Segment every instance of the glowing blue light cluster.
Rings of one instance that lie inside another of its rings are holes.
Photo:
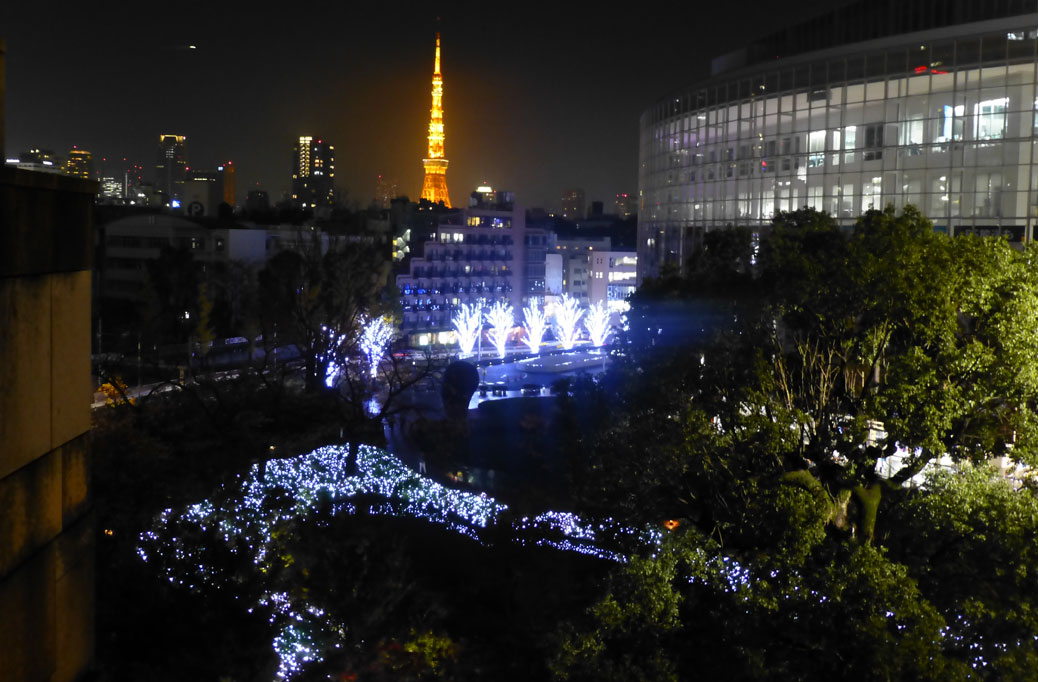
[[[377,494],[378,501],[365,503],[369,514],[421,518],[481,542],[481,531],[496,524],[507,507],[487,495],[448,488],[414,472],[391,453],[368,446],[357,446],[352,467],[349,445],[322,447],[306,455],[254,464],[247,475],[222,488],[216,502],[209,500],[188,506],[178,513],[168,509],[157,517],[151,529],[141,534],[138,552],[142,559],[159,563],[170,582],[193,589],[200,585],[233,586],[233,577],[220,575],[205,563],[207,547],[200,546],[198,531],[213,533],[232,553],[248,555],[261,573],[267,573],[276,525],[295,519],[306,519],[323,500],[334,514],[359,512],[357,494]],[[618,562],[627,561],[619,547],[660,543],[660,531],[631,529],[609,520],[592,524],[573,514],[549,511],[532,518],[527,516],[509,526],[510,538],[518,544],[549,547]],[[325,612],[307,605],[295,606],[284,592],[268,592],[257,603],[280,628],[272,646],[281,660],[277,677],[288,680],[321,654],[321,642],[342,640],[342,631]]]
[[[416,473],[389,452],[368,446],[357,446],[353,463],[349,445],[322,447],[307,455],[258,463],[234,483],[224,486],[217,498],[190,505],[178,513],[168,508],[157,517],[151,529],[141,534],[138,552],[143,560],[157,563],[171,583],[193,589],[201,585],[236,587],[236,577],[222,574],[209,566],[205,538],[220,540],[230,552],[250,558],[261,575],[269,573],[276,526],[284,522],[306,518],[322,503],[332,512],[422,518],[482,543],[481,531],[499,524],[507,507],[487,495],[448,488]],[[572,513],[548,511],[532,517],[522,517],[494,536],[496,541],[506,538],[520,545],[550,548],[621,563],[629,560],[623,550],[637,548],[659,551],[664,533],[658,529],[635,529],[609,519],[591,523]],[[318,659],[329,646],[341,647],[347,631],[331,614],[274,589],[262,595],[250,610],[262,607],[278,631],[271,645],[280,660],[276,678],[287,681]],[[754,577],[749,567],[730,557],[697,548],[695,552],[707,574],[689,576],[689,583],[702,584],[751,600]],[[972,667],[987,667],[989,652],[1038,644],[1038,638],[1033,642],[988,642],[974,632],[970,638],[971,622],[961,614],[941,630],[940,636],[962,645],[968,637]],[[830,597],[810,589],[811,598],[823,605]],[[375,494],[359,508],[361,493]],[[897,614],[888,610],[884,617],[897,620]],[[779,571],[771,570],[770,579],[780,578]],[[784,596],[790,600],[799,587]],[[907,626],[896,621],[898,631]]]
[[[344,349],[347,341],[346,336],[322,325],[322,332],[326,338],[324,346],[326,351],[318,356],[318,362],[325,366],[325,385],[331,389],[339,382],[339,378],[346,368],[339,362],[339,358],[345,357]]]
[[[288,679],[302,671],[306,664],[320,660],[321,641],[327,639],[334,629],[330,625],[322,625],[318,619],[326,616],[324,611],[315,607],[306,607],[306,615],[294,612],[289,595],[283,592],[274,592],[260,598],[259,603],[271,612],[270,623],[282,620],[283,626],[273,639],[273,647],[279,658],[279,666],[275,677],[283,680]]]

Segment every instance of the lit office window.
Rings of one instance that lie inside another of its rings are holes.
[[[857,127],[852,125],[844,127],[844,143],[843,148],[845,151],[844,159],[846,163],[853,163],[855,160],[855,153],[857,133]]]
[[[826,134],[826,130],[810,131],[808,138],[808,149],[809,153],[808,162],[808,167],[820,167],[824,165],[824,155]]]
[[[980,102],[974,106],[974,138],[980,140],[1000,139],[1005,136],[1006,122],[1006,113],[1009,101],[1009,97],[1005,97]]]

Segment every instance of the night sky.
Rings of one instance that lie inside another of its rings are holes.
[[[0,11],[0,36],[7,41],[6,151],[9,158],[30,147],[49,148],[62,155],[75,144],[100,156],[140,163],[151,180],[159,133],[186,134],[190,167],[211,168],[230,158],[236,166],[239,202],[248,188],[266,189],[277,200],[289,185],[292,140],[302,134],[318,135],[336,146],[336,185],[347,189],[347,201],[366,204],[373,198],[377,174],[396,180],[398,192],[415,198],[420,191],[427,130],[435,31],[442,33],[448,187],[456,205],[479,183],[514,191],[520,204],[557,209],[562,189],[583,186],[590,202],[637,190],[638,118],[656,98],[709,74],[709,60],[783,24],[809,16],[834,3],[816,0],[796,4],[753,2],[624,3],[624,12],[608,12],[603,4],[569,4],[545,15],[540,3],[452,3],[446,8],[386,2],[344,3],[291,2],[272,12],[262,3],[33,3],[11,0]]]

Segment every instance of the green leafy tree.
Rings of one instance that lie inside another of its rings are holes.
[[[988,467],[971,467],[954,474],[946,472],[932,475],[926,488],[913,491],[904,503],[893,507],[881,533],[891,556],[906,566],[911,575],[918,576],[919,591],[940,611],[948,626],[947,645],[950,654],[978,670],[982,679],[1031,680],[1038,668],[1038,571],[1038,496],[1030,485],[1016,490],[1010,481]]]
[[[883,487],[899,485],[945,454],[958,461],[979,461],[1010,452],[1020,461],[1033,462],[1038,444],[1034,406],[1038,397],[1038,359],[1028,350],[1038,336],[1038,280],[1032,267],[1036,250],[1015,251],[1005,240],[942,236],[911,206],[898,215],[891,209],[866,213],[848,236],[826,215],[807,210],[779,217],[763,252],[762,281],[770,296],[768,314],[773,322],[768,343],[759,344],[761,357],[759,390],[748,403],[748,410],[762,410],[797,432],[794,451],[834,496],[849,489],[860,504],[859,531],[871,538]],[[912,454],[888,482],[877,475],[876,460],[894,455],[899,446]]]
[[[922,490],[902,486],[945,454],[964,467],[1002,455],[1010,462],[1035,463],[1036,360],[1031,350],[1038,335],[1038,294],[1032,246],[1017,250],[1003,240],[937,235],[924,217],[910,207],[903,212],[871,211],[850,230],[814,210],[781,214],[761,243],[759,268],[742,281],[745,293],[727,297],[711,285],[704,253],[687,278],[660,279],[633,299],[632,318],[650,331],[634,330],[614,371],[596,385],[577,385],[585,402],[607,396],[604,423],[596,435],[577,435],[567,446],[582,476],[573,476],[577,505],[587,513],[677,528],[653,555],[632,560],[585,616],[563,627],[554,672],[563,679],[894,679],[1025,679],[1035,671],[1034,644],[1038,639],[1029,556],[1035,535],[1034,493],[1014,490],[984,474],[938,477]],[[684,338],[668,353],[660,300],[675,309],[684,298],[712,300],[720,311],[702,335]],[[900,452],[905,464],[889,478],[879,475],[877,462]],[[678,616],[662,618],[659,606],[675,603]]]

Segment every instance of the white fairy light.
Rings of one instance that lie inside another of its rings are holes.
[[[523,309],[525,338],[523,340],[529,348],[532,354],[536,354],[539,352],[543,336],[546,330],[547,322],[546,318],[542,309],[538,304],[538,299],[535,297],[531,297],[529,305]]]
[[[394,333],[393,325],[384,315],[370,320],[364,320],[363,325],[363,331],[360,338],[360,346],[369,363],[371,376],[375,377],[380,363],[385,355],[386,349]]]
[[[505,357],[508,334],[513,326],[514,322],[513,307],[498,300],[485,315],[486,322],[492,327],[489,333],[490,338],[497,350],[499,357]]]
[[[575,344],[576,338],[577,325],[583,313],[576,299],[564,294],[560,305],[556,306],[555,313],[555,319],[558,335],[558,339],[562,345],[564,350],[572,350]]]
[[[462,355],[472,355],[474,347],[482,329],[482,301],[469,304],[462,304],[455,313],[452,320]]]
[[[276,529],[292,519],[304,521],[323,505],[331,503],[330,513],[359,514],[357,496],[366,492],[383,501],[362,510],[367,514],[421,519],[483,543],[483,532],[501,522],[507,507],[488,495],[448,488],[415,472],[391,453],[366,445],[356,446],[355,467],[350,467],[350,445],[321,447],[307,455],[272,460],[253,465],[247,475],[223,486],[219,504],[208,500],[185,507],[179,513],[169,508],[156,517],[151,529],[140,534],[137,551],[142,560],[157,563],[171,583],[194,591],[201,586],[235,589],[240,577],[224,574],[209,564],[208,546],[197,541],[199,531],[211,531],[233,554],[246,553],[261,576],[266,575],[277,545]],[[656,529],[637,529],[623,526],[610,519],[590,523],[571,513],[548,511],[534,517],[525,517],[490,535],[495,543],[506,537],[521,546],[546,546],[622,563],[628,560],[621,548],[639,544],[658,548],[663,535]],[[262,608],[277,631],[272,644],[281,662],[275,677],[286,681],[303,671],[308,665],[323,658],[324,652],[342,646],[342,629],[330,614],[270,584],[251,608]],[[278,505],[270,505],[270,496],[278,496]]]
[[[322,326],[322,332],[328,339],[325,346],[326,350],[324,354],[320,355],[318,359],[325,367],[325,385],[329,388],[334,388],[343,372],[345,371],[345,367],[339,363],[337,359],[343,356],[339,349],[344,345],[345,340],[345,335],[339,334],[336,331],[325,326]]]
[[[593,346],[599,347],[604,345],[605,341],[609,334],[610,328],[610,311],[603,303],[599,302],[591,306],[588,310],[584,322],[585,329],[587,330]]]

